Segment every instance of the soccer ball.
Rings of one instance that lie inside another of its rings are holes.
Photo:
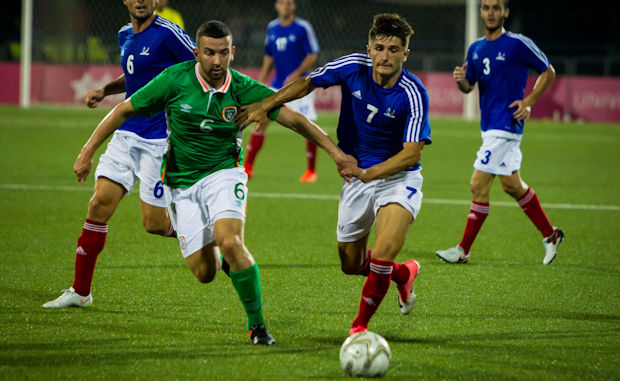
[[[391,359],[391,351],[387,341],[381,336],[372,332],[367,331],[354,334],[346,339],[342,345],[340,351],[340,364],[346,375],[356,377],[382,377],[387,373]]]

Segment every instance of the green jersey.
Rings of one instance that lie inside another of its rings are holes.
[[[131,96],[131,104],[136,111],[143,114],[151,115],[165,109],[169,128],[168,145],[162,164],[162,179],[165,184],[173,188],[188,188],[201,179],[217,171],[241,166],[243,157],[241,145],[242,133],[232,120],[240,109],[238,107],[260,101],[274,92],[257,81],[232,69],[228,70],[224,84],[220,89],[211,89],[199,73],[199,63],[195,61],[187,61],[168,68]],[[267,116],[273,121],[277,116],[280,109],[274,109]]]

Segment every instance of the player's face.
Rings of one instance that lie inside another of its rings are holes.
[[[294,0],[277,0],[275,4],[275,8],[277,12],[279,17],[287,18],[292,16],[294,14],[296,6]]]
[[[480,9],[481,15],[486,29],[492,32],[498,29],[503,27],[505,19],[508,17],[509,10],[506,7],[505,9],[503,0],[482,0]]]
[[[405,61],[406,61],[409,51],[402,43],[402,41],[399,37],[392,36],[388,37],[380,37],[374,40],[371,40],[367,48],[368,53],[372,61],[372,68],[374,73],[384,76],[391,76],[400,72]]]
[[[157,0],[124,0],[124,4],[126,5],[131,16],[132,17],[140,21],[145,20],[151,17],[157,4]]]
[[[228,36],[221,38],[217,38],[201,36],[195,51],[196,58],[200,65],[202,73],[208,81],[210,85],[217,87],[221,86],[220,82],[224,80],[231,61],[233,60],[235,48],[232,44],[232,36]]]

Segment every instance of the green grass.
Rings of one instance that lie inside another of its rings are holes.
[[[93,285],[94,308],[46,311],[40,305],[71,285],[75,247],[93,185],[92,175],[84,186],[77,183],[71,169],[78,151],[106,110],[37,108],[27,111],[0,107],[0,208],[0,260],[2,301],[0,305],[0,379],[301,379],[342,379],[337,355],[358,306],[363,278],[345,276],[340,272],[335,240],[337,201],[341,182],[326,154],[319,157],[319,181],[311,185],[297,182],[304,169],[303,140],[273,123],[269,128],[266,144],[255,166],[255,179],[251,180],[245,242],[261,266],[265,316],[278,344],[269,348],[254,348],[246,337],[244,314],[228,278],[221,273],[212,284],[200,285],[187,269],[174,240],[148,235],[141,227],[137,193],[129,195],[112,218],[106,248],[100,256]],[[553,265],[543,267],[541,237],[515,203],[495,183],[491,196],[491,212],[473,248],[470,264],[458,266],[442,264],[433,253],[459,241],[468,209],[470,167],[480,140],[477,123],[451,119],[433,119],[433,144],[423,151],[424,204],[398,259],[416,258],[423,266],[416,285],[417,303],[410,316],[399,315],[393,286],[369,327],[387,338],[394,353],[388,379],[617,379],[620,372],[620,214],[618,196],[620,184],[620,125],[529,122],[523,144],[522,177],[537,191],[552,222],[565,230],[567,236]],[[318,122],[334,136],[337,116],[324,113]],[[325,200],[291,198],[290,193],[333,195]],[[588,209],[579,205],[612,206],[603,210]],[[440,200],[457,200],[455,205]]]

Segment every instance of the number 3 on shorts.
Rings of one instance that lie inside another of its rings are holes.
[[[486,150],[484,159],[481,159],[481,163],[485,165],[489,163],[490,158],[491,154],[491,152],[490,150]]]

